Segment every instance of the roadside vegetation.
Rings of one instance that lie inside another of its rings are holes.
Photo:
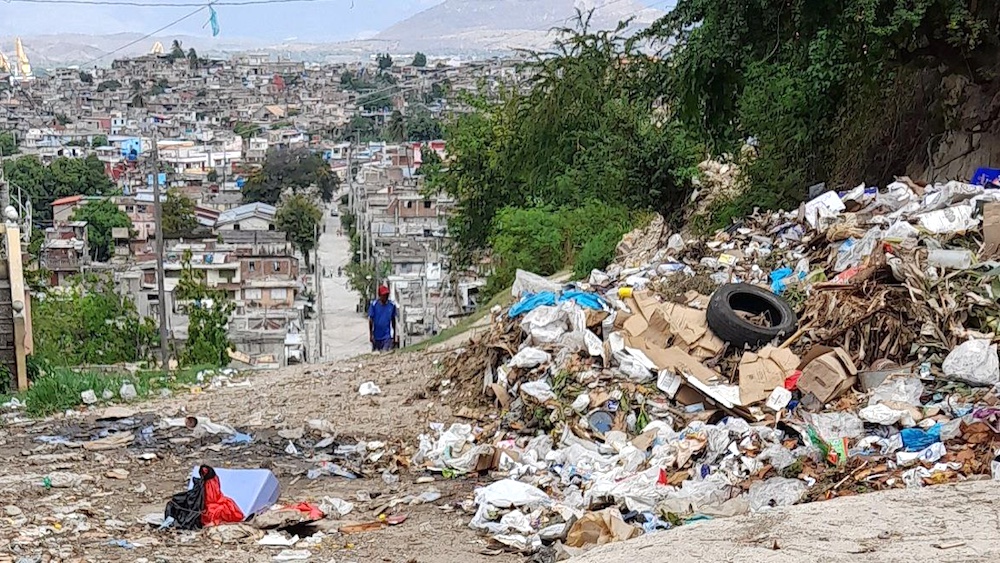
[[[956,127],[954,85],[989,85],[1000,76],[1000,4],[962,0],[809,0],[775,1],[679,0],[675,9],[638,36],[626,36],[626,26],[610,32],[592,32],[583,14],[574,29],[566,29],[548,52],[530,53],[527,68],[534,77],[529,85],[511,84],[464,99],[472,111],[449,120],[445,128],[450,160],[427,177],[430,189],[455,196],[459,208],[450,225],[457,266],[476,265],[489,256],[492,266],[489,293],[509,285],[514,269],[527,265],[544,274],[566,266],[583,276],[588,268],[606,265],[620,233],[657,211],[677,228],[690,219],[684,209],[695,193],[698,163],[712,156],[745,154],[748,141],[754,157],[742,163],[746,178],[740,192],[713,202],[699,228],[718,228],[754,210],[794,206],[806,197],[809,185],[825,181],[830,188],[852,187],[862,182],[882,184],[913,166],[925,165],[944,132]],[[567,233],[564,217],[586,224],[586,233]]]

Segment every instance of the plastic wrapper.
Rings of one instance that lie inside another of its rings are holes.
[[[521,385],[521,391],[542,403],[555,399],[556,397],[549,384],[543,380],[528,382]]]
[[[947,378],[962,381],[975,386],[983,386],[996,385],[1000,380],[1000,359],[997,354],[997,345],[991,344],[989,340],[969,340],[960,345],[950,352],[942,364],[942,370]]]
[[[882,237],[882,231],[877,227],[873,227],[859,240],[851,239],[842,244],[838,252],[837,258],[834,270],[840,272],[859,265],[872,253]]]
[[[920,398],[924,391],[924,386],[918,378],[914,377],[898,377],[885,380],[872,393],[869,399],[869,406],[885,402],[900,402],[915,406],[921,406]]]
[[[973,217],[974,213],[973,207],[968,205],[960,205],[921,214],[916,217],[918,224],[926,230],[934,234],[949,234],[963,232],[975,229],[979,226],[980,220]]]
[[[749,499],[751,512],[755,512],[775,507],[792,505],[799,501],[809,486],[801,480],[778,477],[774,477],[765,481],[757,481],[752,484],[747,494]]]
[[[896,410],[882,403],[877,403],[861,409],[858,414],[863,421],[875,424],[884,425],[888,425],[901,424],[908,427],[916,425],[916,423],[908,411],[900,410]]]
[[[778,472],[792,465],[796,460],[796,456],[789,450],[780,444],[771,444],[762,450],[756,459],[763,463],[770,463]]]
[[[859,417],[849,412],[834,412],[813,414],[808,417],[810,424],[815,427],[822,439],[829,443],[844,438],[854,439],[863,437],[865,435],[863,422]]]
[[[551,361],[551,355],[544,351],[533,347],[526,347],[518,352],[508,363],[509,366],[518,368],[531,369],[548,362]]]
[[[936,424],[929,429],[913,428],[908,428],[901,431],[900,434],[902,438],[904,447],[906,451],[911,452],[923,450],[940,441],[941,424]]]
[[[906,466],[911,465],[917,462],[928,463],[935,463],[941,459],[947,452],[944,444],[940,442],[936,442],[925,449],[918,452],[896,452],[896,461],[899,466]]]

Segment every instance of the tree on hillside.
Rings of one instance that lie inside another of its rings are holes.
[[[261,130],[259,126],[250,123],[238,122],[234,126],[234,132],[245,140],[256,136],[260,134]]]
[[[387,70],[393,66],[393,60],[391,56],[387,53],[381,53],[377,55],[376,61],[379,71],[383,71]]]
[[[175,290],[177,300],[188,302],[188,337],[179,356],[179,363],[183,366],[196,366],[200,365],[223,366],[229,364],[228,353],[231,344],[228,338],[228,325],[234,306],[226,291],[208,287],[203,270],[195,270],[191,265],[191,251],[185,251],[182,260],[183,267],[180,279]]]
[[[167,196],[162,205],[163,231],[165,237],[190,237],[199,226],[195,213],[195,202],[175,188],[167,190]]]
[[[417,110],[407,116],[406,125],[407,139],[417,141],[429,141],[443,138],[443,130],[441,122],[425,110]]]
[[[97,135],[92,138],[91,143],[91,147],[103,147],[108,146],[108,137],[104,135]]]
[[[80,71],[78,75],[80,81],[85,84],[93,84],[93,75],[85,71]]]
[[[187,57],[189,64],[192,69],[195,69],[199,68],[199,63],[200,63],[198,55],[195,49],[191,48],[187,53]]]
[[[75,221],[88,221],[88,227],[87,233],[92,256],[95,261],[106,262],[112,256],[114,248],[113,228],[132,228],[132,223],[128,216],[122,211],[109,199],[90,202],[77,208],[71,217]]]
[[[18,148],[18,144],[15,135],[12,133],[6,132],[4,133],[0,133],[0,154],[7,156],[15,154]]]
[[[285,199],[278,208],[275,219],[276,226],[279,230],[284,231],[291,242],[302,254],[308,269],[310,263],[310,253],[315,247],[317,240],[317,228],[322,218],[322,210],[304,194],[293,194]]]
[[[140,319],[133,300],[116,292],[111,276],[87,274],[75,278],[63,291],[46,293],[43,299],[32,299],[32,329],[34,336],[34,356],[57,366],[76,366],[86,364],[115,364],[123,362],[139,362],[149,359],[158,344],[158,332],[152,319]]]
[[[415,55],[412,62],[412,66],[419,67],[426,67],[427,63],[427,58],[425,54],[418,51]]]
[[[406,123],[403,114],[397,110],[392,112],[392,114],[386,127],[386,135],[389,141],[400,142],[405,141],[407,137]]]
[[[616,31],[590,32],[583,21],[580,30],[564,30],[551,52],[534,54],[527,67],[534,77],[529,92],[516,85],[469,100],[472,111],[461,115],[447,128],[449,167],[430,186],[442,189],[457,199],[458,209],[449,223],[449,232],[458,244],[457,261],[475,260],[478,252],[486,250],[504,224],[494,223],[500,211],[508,207],[578,208],[592,201],[612,202],[624,209],[651,209],[675,214],[689,193],[701,150],[674,121],[657,116],[653,109],[659,101],[659,93],[651,90],[648,82],[654,61],[643,54],[625,34],[624,24]]]
[[[76,195],[109,195],[115,186],[106,175],[104,165],[94,154],[84,159],[58,158],[47,167],[35,156],[31,155],[15,159],[5,160],[4,167],[6,178],[10,183],[21,188],[31,199],[36,219],[43,222],[51,220],[51,204],[55,199]]]
[[[243,190],[244,201],[251,202],[257,201],[275,205],[286,188],[296,192],[305,190],[312,186],[316,186],[323,200],[330,201],[339,184],[339,180],[321,156],[304,148],[284,149],[273,148],[269,150],[262,167],[251,175]]]
[[[185,57],[185,53],[181,41],[175,39],[172,43],[171,50],[168,56],[173,60],[184,59]]]
[[[113,91],[118,89],[122,87],[122,84],[117,80],[112,79],[104,81],[98,84],[97,91],[102,92],[109,90]]]

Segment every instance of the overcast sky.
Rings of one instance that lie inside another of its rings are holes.
[[[221,29],[220,38],[254,38],[276,41],[294,38],[304,41],[333,41],[368,37],[422,10],[437,4],[443,0],[354,0],[353,9],[351,0],[321,0],[312,2],[240,6],[220,6],[216,8]],[[32,4],[11,0],[0,0],[0,36],[29,35],[56,33],[76,33],[103,34],[123,32],[149,33],[190,12],[193,8],[146,8],[130,6],[117,6]],[[206,10],[162,33],[210,37],[210,29],[204,26],[209,16]],[[135,0],[139,2],[168,2],[172,0]],[[190,3],[195,0],[178,0],[179,3]]]

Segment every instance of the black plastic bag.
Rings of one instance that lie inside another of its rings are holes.
[[[193,478],[193,485],[189,490],[173,495],[167,504],[165,511],[165,518],[174,518],[173,527],[186,530],[196,530],[202,528],[202,515],[205,504],[205,490],[203,478]]]

